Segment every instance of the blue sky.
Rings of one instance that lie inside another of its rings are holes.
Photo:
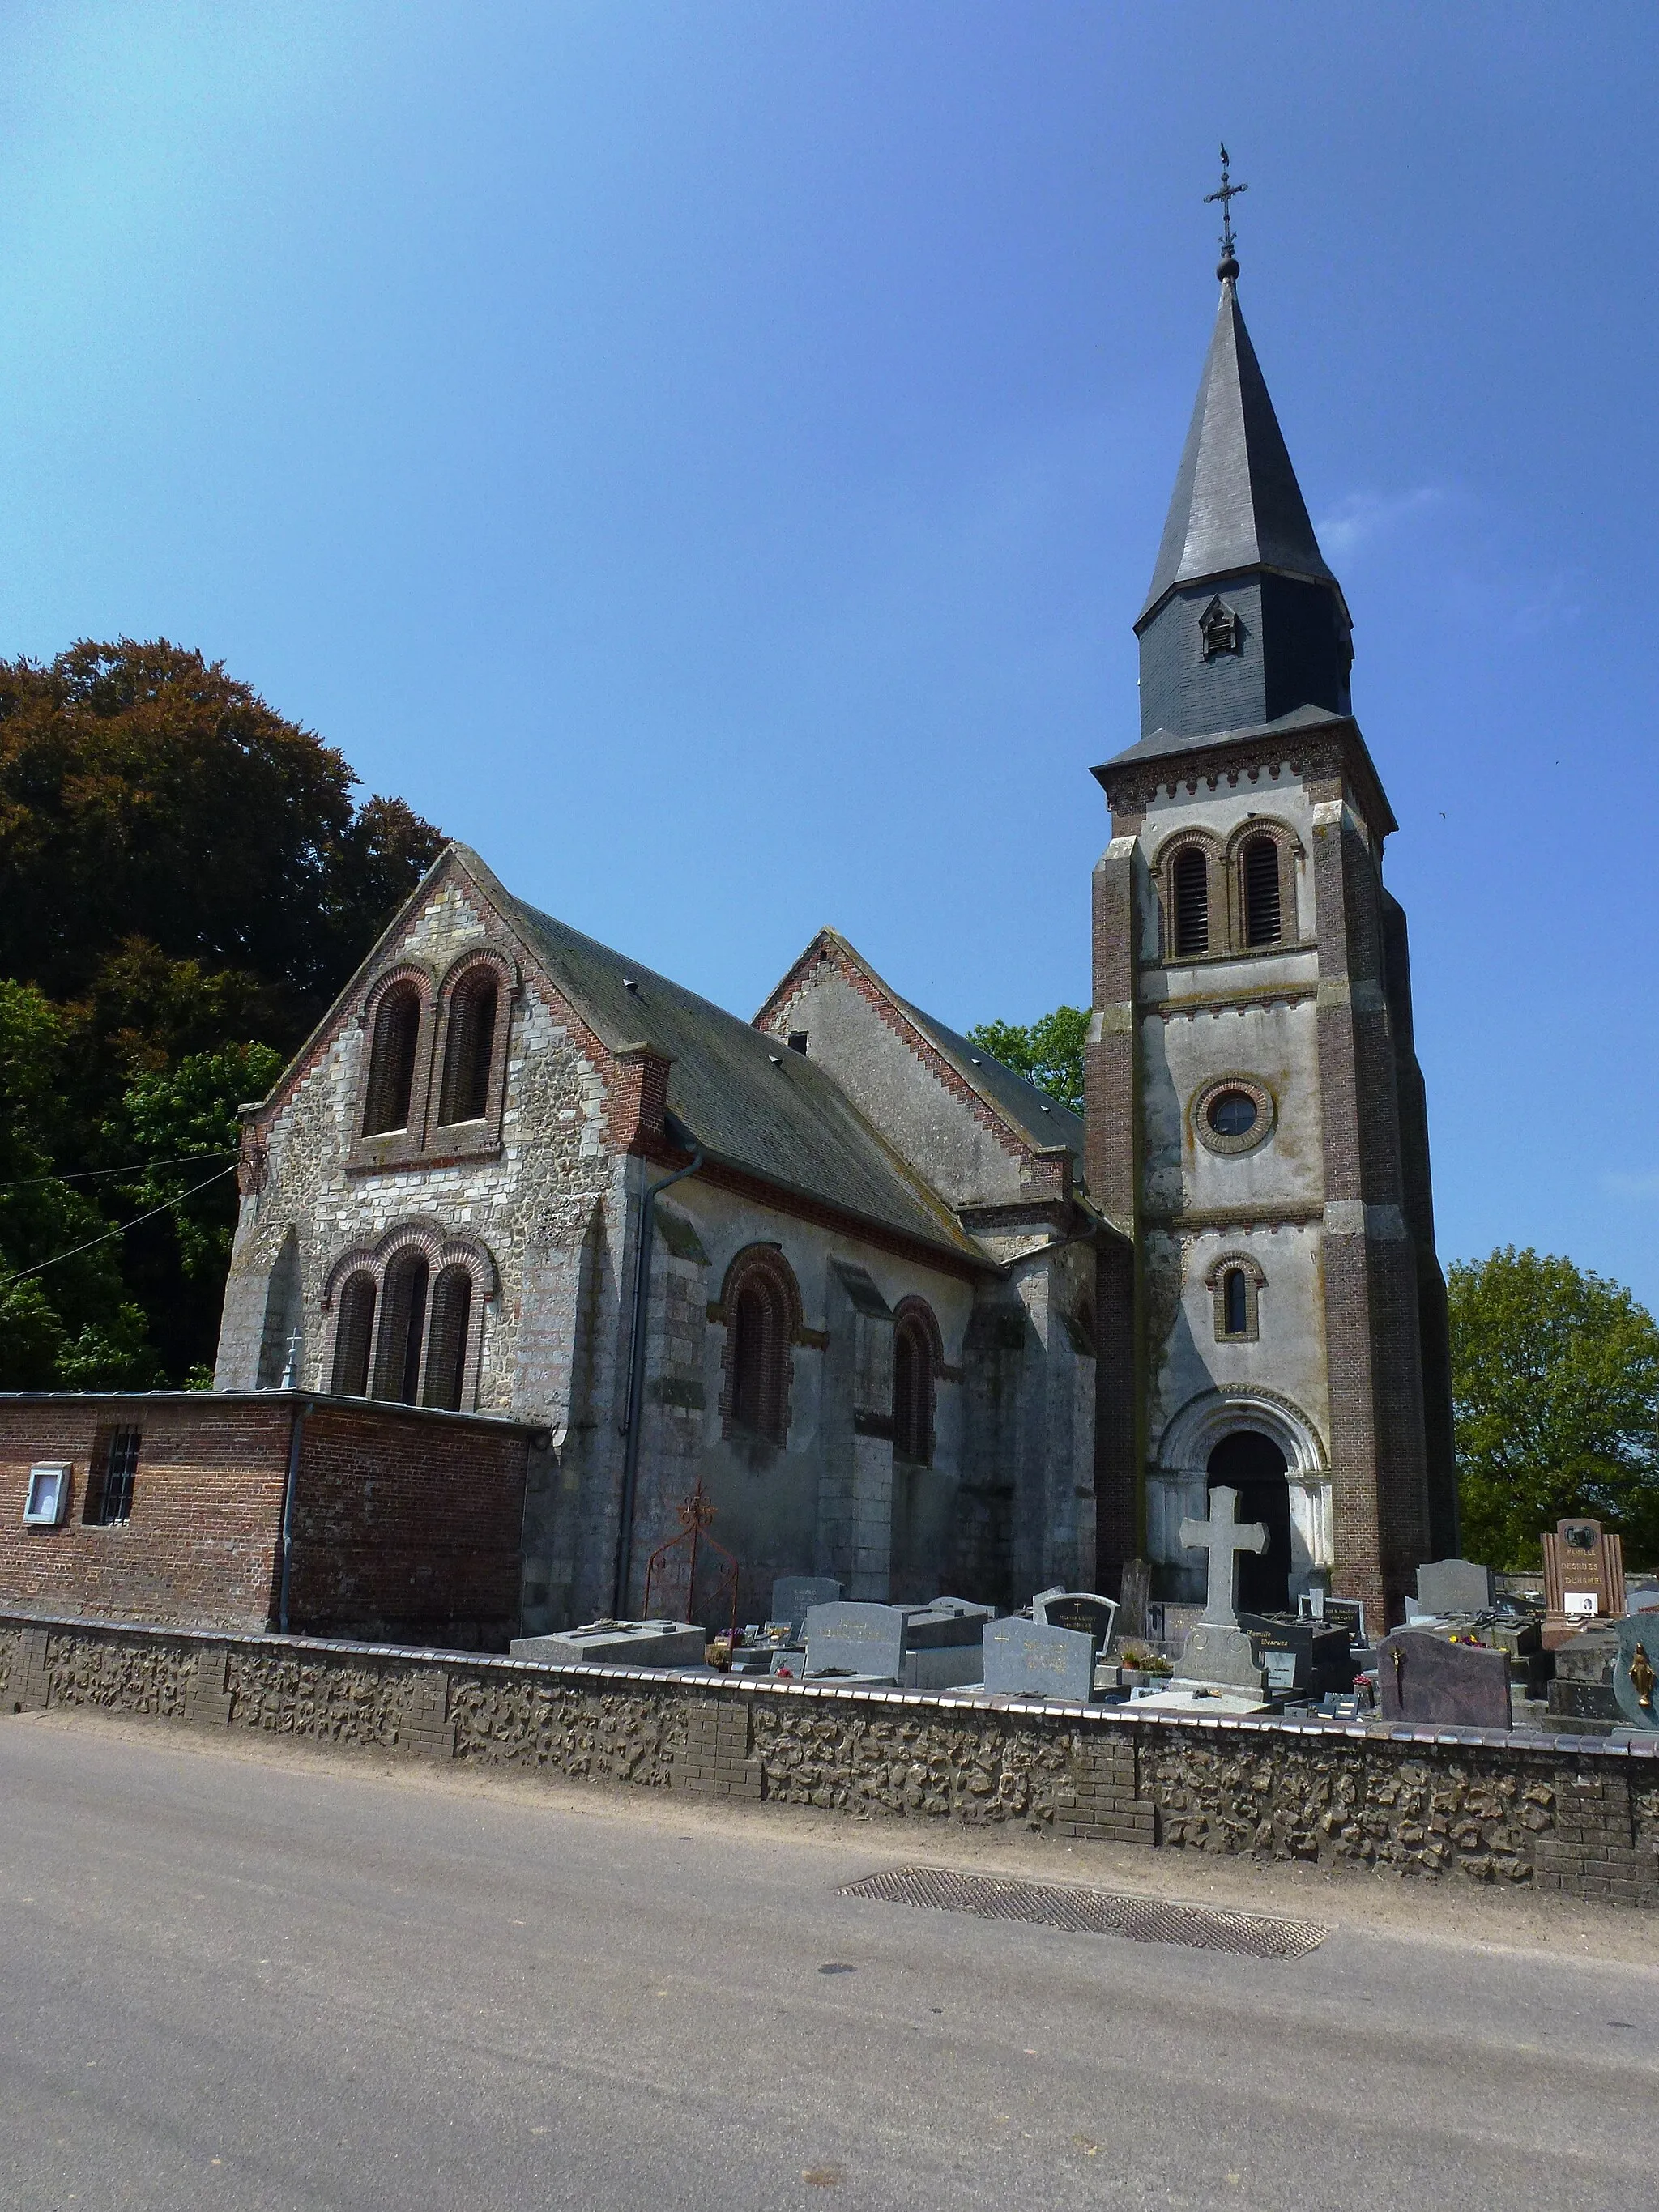
[[[1024,1018],[1087,994],[1087,878],[1107,827],[1090,768],[1136,735],[1133,619],[1145,590],[1214,307],[1214,145],[1226,136],[1240,176],[1241,296],[1316,522],[1356,616],[1355,705],[1401,823],[1386,865],[1410,915],[1443,1257],[1530,1242],[1626,1280],[1659,1308],[1656,492],[1653,130],[1659,20],[1651,9],[913,3],[471,4],[9,3],[0,21],[0,652],[48,656],[78,636],[163,634],[201,647],[485,856],[520,893],[746,1013],[824,921],[945,1019]]]

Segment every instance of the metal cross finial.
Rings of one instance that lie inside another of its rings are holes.
[[[1221,183],[1218,190],[1206,196],[1205,204],[1218,202],[1222,204],[1224,227],[1220,240],[1223,257],[1218,266],[1218,275],[1224,279],[1237,277],[1239,270],[1236,257],[1236,240],[1231,222],[1231,200],[1249,189],[1248,184],[1235,184],[1231,180],[1229,153],[1224,143],[1220,147]]]

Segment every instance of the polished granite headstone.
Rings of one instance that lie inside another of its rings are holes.
[[[1383,1720],[1509,1730],[1512,1724],[1509,1658],[1504,1653],[1479,1646],[1456,1644],[1419,1630],[1397,1630],[1377,1645],[1378,1710]]]
[[[813,1606],[837,1602],[843,1596],[842,1583],[830,1578],[788,1575],[773,1582],[769,1619],[775,1623],[787,1623],[798,1635],[808,1610]]]
[[[1440,1616],[1458,1613],[1477,1613],[1492,1607],[1494,1595],[1493,1571],[1487,1566],[1460,1559],[1449,1559],[1420,1565],[1417,1571],[1417,1601],[1425,1612]]]
[[[1116,1601],[1096,1593],[1062,1590],[1044,1593],[1033,1600],[1033,1618],[1045,1624],[1090,1635],[1101,1651],[1110,1646],[1118,1607]]]
[[[829,1672],[866,1675],[898,1682],[904,1659],[907,1617],[922,1608],[852,1601],[816,1604],[807,1610],[802,1626],[808,1676]]]
[[[1249,1635],[1266,1674],[1267,1687],[1276,1692],[1306,1692],[1320,1696],[1351,1690],[1358,1668],[1352,1656],[1350,1632],[1346,1624],[1283,1613],[1262,1614],[1240,1613],[1239,1626]]]
[[[678,1668],[703,1664],[706,1645],[705,1632],[696,1625],[666,1620],[626,1621],[605,1620],[554,1634],[513,1640],[508,1649],[510,1657],[563,1666],[585,1664]]]
[[[1073,1703],[1087,1703],[1092,1692],[1096,1642],[1092,1635],[1018,1617],[986,1623],[982,1632],[983,1684],[988,1693],[1021,1696],[1038,1695]]]

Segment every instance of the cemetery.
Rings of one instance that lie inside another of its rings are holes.
[[[810,1806],[859,1818],[1005,1826],[1070,1840],[1238,1854],[1659,1906],[1659,1581],[1625,1574],[1620,1539],[1589,1519],[1565,1522],[1544,1538],[1541,1577],[1498,1577],[1477,1563],[1449,1559],[1421,1567],[1406,1624],[1369,1642],[1364,1608],[1318,1590],[1302,1594],[1295,1614],[1240,1611],[1237,1563],[1267,1540],[1263,1526],[1239,1519],[1235,1492],[1217,1484],[1206,1519],[1183,1522],[1182,1543],[1203,1560],[1208,1596],[1196,1620],[1172,1624],[1127,1577],[1126,1598],[1049,1587],[1013,1614],[946,1594],[917,1605],[848,1600],[833,1577],[781,1577],[768,1621],[711,1631],[689,1615],[604,1620],[514,1643],[509,1656],[0,1613],[0,1711],[90,1706],[195,1726],[275,1731],[334,1744],[752,1802]]]

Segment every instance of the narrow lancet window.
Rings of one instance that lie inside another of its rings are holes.
[[[1224,1328],[1226,1336],[1243,1337],[1249,1333],[1249,1285],[1243,1269],[1236,1267],[1227,1271],[1224,1279]]]
[[[334,1395],[366,1397],[368,1390],[369,1361],[377,1297],[376,1284],[372,1275],[363,1271],[350,1276],[339,1294],[339,1310],[335,1344],[331,1387]]]
[[[428,1261],[420,1253],[405,1251],[394,1261],[387,1273],[376,1367],[374,1395],[379,1399],[410,1404],[417,1402],[429,1278]]]
[[[432,1324],[428,1351],[423,1398],[427,1406],[451,1410],[461,1410],[467,1363],[473,1290],[471,1275],[465,1267],[451,1266],[440,1273],[434,1293]]]
[[[381,1000],[376,1015],[362,1131],[366,1137],[408,1128],[422,1011],[421,994],[413,984],[399,984],[390,990]]]
[[[463,979],[451,997],[440,1115],[441,1125],[449,1126],[483,1118],[488,1108],[498,1015],[499,986],[495,972],[485,968]]]

